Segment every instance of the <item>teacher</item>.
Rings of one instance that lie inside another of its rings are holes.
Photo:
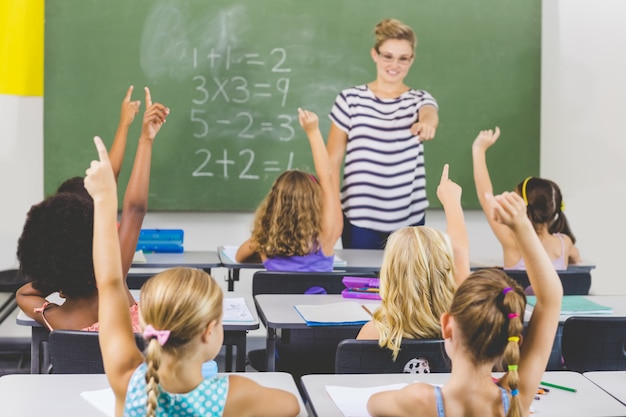
[[[383,249],[390,233],[402,227],[424,224],[427,201],[423,142],[434,138],[439,120],[436,100],[427,91],[411,89],[403,82],[415,60],[416,35],[410,27],[395,19],[385,19],[375,26],[375,44],[371,51],[371,56],[376,66],[377,76],[372,82],[343,90],[337,97],[330,114],[331,122],[327,148],[334,169],[335,181],[339,182],[339,174],[345,155],[345,161],[341,196],[344,221],[342,240],[343,248]]]

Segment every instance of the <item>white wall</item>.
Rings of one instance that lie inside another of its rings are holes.
[[[621,27],[619,17],[626,16],[626,2],[618,0],[544,0],[543,14],[541,174],[558,182],[562,187],[566,200],[568,217],[576,235],[584,258],[595,262],[599,266],[593,273],[592,293],[626,294],[626,280],[621,279],[620,247],[608,241],[626,235],[625,223],[619,216],[624,203],[626,177],[625,158],[625,143],[617,124],[626,112],[626,65],[625,48],[626,30]],[[15,251],[27,209],[43,197],[43,103],[41,98],[24,98],[0,96],[0,170],[5,198],[0,219],[0,269],[16,266]],[[189,250],[213,250],[220,244],[238,244],[248,236],[252,215],[228,213],[149,213],[143,227],[180,228],[185,230],[185,247]],[[493,259],[501,256],[500,248],[480,211],[468,211],[466,215],[471,243],[471,259]],[[435,227],[444,227],[441,211],[432,211],[427,214],[428,224]],[[222,278],[225,270],[216,270],[216,278]]]

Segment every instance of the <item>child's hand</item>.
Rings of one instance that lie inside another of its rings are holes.
[[[84,182],[85,187],[94,200],[101,198],[117,197],[116,183],[113,171],[106,148],[101,139],[96,136],[94,140],[99,156],[99,160],[93,160],[90,166],[86,171],[86,176]]]
[[[317,115],[313,112],[305,110],[298,108],[299,123],[303,129],[307,134],[314,131],[318,129],[319,120]]]
[[[485,151],[490,147],[496,142],[500,135],[500,129],[496,125],[495,131],[490,129],[491,130],[486,130],[480,131],[473,144],[473,147]]]
[[[127,126],[127,127],[131,125],[133,121],[135,116],[138,112],[140,107],[141,101],[139,100],[131,101],[131,97],[134,86],[133,88],[132,84],[127,91],[126,95],[122,103],[121,110],[120,120],[120,124]]]
[[[437,189],[437,195],[440,201],[444,207],[453,204],[460,204],[461,197],[462,193],[462,188],[457,184],[450,180],[448,176],[449,169],[449,165],[445,163],[443,170],[441,178],[440,183]]]
[[[165,122],[170,109],[159,103],[152,103],[150,91],[148,87],[145,87],[146,103],[146,109],[143,120],[142,129],[142,136],[151,140],[153,140],[163,124]]]
[[[530,221],[527,215],[527,207],[521,196],[514,192],[505,192],[496,196],[489,193],[485,194],[487,201],[489,201],[493,209],[492,212],[492,216],[494,220],[507,226],[512,229],[514,229],[525,224],[530,225]]]

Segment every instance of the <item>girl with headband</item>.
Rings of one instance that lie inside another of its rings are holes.
[[[443,387],[422,383],[411,384],[400,390],[381,392],[370,397],[367,406],[371,416],[423,416],[468,415],[520,417],[528,413],[549,358],[558,325],[563,291],[560,280],[527,215],[524,201],[518,194],[508,192],[495,197],[489,193],[485,198],[491,207],[492,220],[505,227],[511,232],[527,265],[528,276],[535,291],[537,302],[522,344],[521,336],[523,329],[526,300],[522,288],[499,269],[482,269],[474,272],[460,285],[453,298],[450,310],[441,316],[441,325],[446,351],[452,362],[452,375]],[[500,366],[507,372],[494,384],[491,371]]]
[[[570,228],[564,212],[565,207],[560,189],[557,184],[552,181],[537,177],[528,177],[517,186],[515,191],[521,196],[527,207],[527,214],[541,242],[556,270],[566,270],[570,263],[579,263],[581,259],[578,248],[575,246],[576,240]],[[474,178],[479,201],[493,231],[503,248],[503,268],[509,269],[523,270],[527,268],[513,234],[507,227],[494,221],[490,213],[491,207],[485,196],[486,193],[493,193],[493,188],[486,161],[486,152],[497,140],[501,132],[496,126],[495,130],[484,130],[479,133],[472,146]]]

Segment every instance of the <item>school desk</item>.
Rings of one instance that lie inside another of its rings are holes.
[[[618,400],[623,404],[626,405],[626,371],[596,371],[592,372],[587,372],[583,373],[583,376],[590,380],[598,386]]]
[[[226,356],[225,361],[226,371],[232,371],[232,346],[236,347],[236,360],[235,367],[236,371],[241,372],[245,371],[246,351],[247,342],[246,338],[248,330],[255,330],[259,328],[259,321],[251,294],[242,294],[229,292],[225,294],[225,298],[244,298],[247,307],[253,317],[253,321],[243,322],[223,322],[224,334],[224,339],[223,344],[226,348]],[[31,327],[31,374],[45,373],[49,365],[47,357],[47,342],[49,334],[49,330],[28,316],[21,309],[16,319],[17,324]],[[63,302],[56,293],[47,298],[55,303]],[[133,296],[138,297],[138,290],[132,290]]]
[[[556,372],[545,372],[541,380],[564,386],[576,388],[576,393],[553,388],[545,395],[540,395],[541,400],[534,400],[532,406],[537,414],[530,414],[545,417],[593,417],[626,416],[626,407],[582,375],[574,372],[560,371]],[[332,374],[306,375],[302,377],[302,386],[309,406],[314,416],[327,417],[342,417],[343,415],[327,392],[326,386],[337,386],[357,388],[374,387],[400,383],[411,383],[416,381],[434,384],[444,384],[450,377],[449,373],[429,374]],[[360,398],[355,395],[353,396],[366,404],[367,397]]]
[[[367,249],[337,249],[334,254],[343,261],[334,265],[334,271],[361,272],[370,272],[379,271],[382,264],[382,260],[384,252],[383,250]],[[240,269],[264,269],[263,263],[257,262],[244,262],[242,263],[234,261],[233,247],[223,246],[219,246],[217,252],[223,267],[228,268],[228,291],[234,291],[234,281],[239,281]]]
[[[13,374],[0,377],[0,404],[2,404],[2,415],[9,416],[36,416],[57,417],[80,416],[113,416],[114,406],[114,399],[108,407],[108,401],[102,401],[106,409],[111,411],[107,414],[99,410],[80,394],[84,392],[101,390],[110,388],[105,374],[44,374],[40,375],[20,374]],[[295,383],[291,375],[287,373],[246,373],[241,375],[251,379],[266,387],[278,388],[294,393],[300,404],[300,410],[299,417],[304,417],[308,415]]]
[[[201,269],[210,274],[212,268],[221,267],[222,264],[216,251],[185,251],[180,253],[156,253],[144,252],[144,257],[146,262],[133,262],[127,278],[129,287],[138,289],[151,276],[165,269],[180,266]]]

